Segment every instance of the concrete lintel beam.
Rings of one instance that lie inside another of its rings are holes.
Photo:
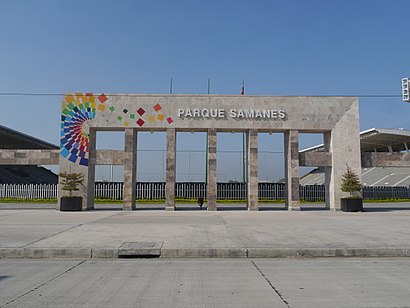
[[[330,167],[332,164],[332,156],[330,152],[307,152],[305,153],[299,153],[299,165],[301,166],[324,167]]]
[[[0,150],[0,165],[59,165],[59,150]]]
[[[123,165],[124,161],[124,151],[120,150],[97,150],[96,153],[96,165]]]

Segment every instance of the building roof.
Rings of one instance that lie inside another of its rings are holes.
[[[14,130],[1,125],[0,126],[0,149],[60,149],[57,145],[52,144],[37,138],[28,135]]]
[[[362,182],[364,186],[410,186],[410,167],[373,167],[369,168],[362,168]],[[318,168],[313,170],[300,178],[300,185],[324,185],[325,179],[323,168]]]
[[[360,132],[360,147],[362,152],[399,152],[404,151],[410,149],[410,130],[398,129],[391,129],[373,128],[368,130]],[[302,153],[313,151],[323,151],[323,144],[322,144],[299,151]]]
[[[25,165],[0,165],[0,184],[58,184],[58,176],[50,170],[46,168],[32,165],[31,166]]]
[[[387,129],[373,128],[360,133],[361,152],[373,152],[375,151],[380,152],[399,152],[410,149],[410,130],[398,129]]]

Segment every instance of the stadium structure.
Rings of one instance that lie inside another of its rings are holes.
[[[360,133],[360,147],[362,159],[362,182],[364,186],[410,186],[410,166],[406,167],[406,155],[397,156],[397,152],[403,154],[409,152],[410,142],[410,130],[396,129],[373,128]],[[301,177],[300,182],[301,185],[323,185],[325,181],[324,171],[323,168],[317,168]],[[300,153],[318,152],[323,151],[323,144],[302,150]],[[372,153],[381,153],[381,157],[386,157],[388,161],[382,159],[377,160],[372,157]],[[371,165],[368,161],[372,161]]]
[[[34,165],[30,164],[25,165],[21,164],[7,164],[11,157],[7,157],[7,152],[17,150],[49,151],[53,150],[58,151],[60,147],[31,136],[0,125],[0,151],[4,164],[0,163],[0,184],[58,184],[58,176],[51,171],[37,164]],[[13,157],[25,155],[21,153],[12,153]]]

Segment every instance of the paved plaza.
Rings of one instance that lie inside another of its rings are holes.
[[[1,205],[0,216],[0,258],[116,258],[121,255],[121,248],[130,245],[135,248],[124,252],[127,257],[159,257],[163,258],[196,257],[262,258],[281,257],[410,257],[410,203],[384,204],[365,204],[365,212],[351,213],[321,210],[311,206],[301,211],[290,211],[268,208],[263,211],[250,211],[240,210],[240,205],[225,205],[225,210],[209,212],[204,210],[200,211],[196,205],[181,205],[177,211],[154,210],[158,205],[146,206],[145,210],[127,211],[108,209],[106,204],[99,210],[76,212],[62,212],[52,209],[4,209],[13,205]],[[16,208],[24,205],[15,205]]]

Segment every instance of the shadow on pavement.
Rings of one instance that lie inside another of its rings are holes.
[[[372,207],[364,206],[363,211],[364,212],[385,212],[402,211],[406,211],[410,210],[410,207],[387,207],[389,206],[383,207]]]

